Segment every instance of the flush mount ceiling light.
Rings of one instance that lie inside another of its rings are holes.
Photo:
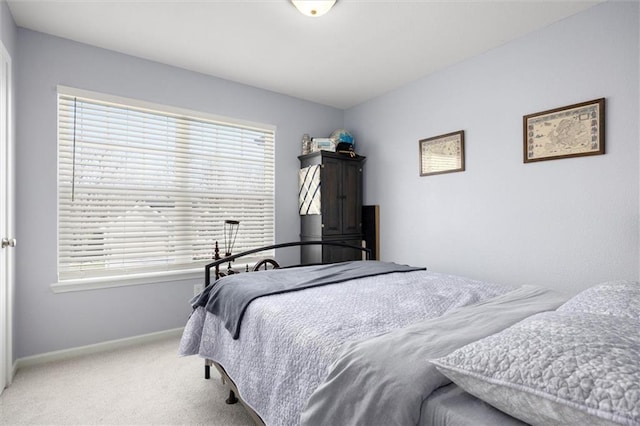
[[[325,14],[332,8],[336,1],[337,0],[292,0],[292,2],[299,11],[305,15],[312,17],[317,17],[321,16]]]

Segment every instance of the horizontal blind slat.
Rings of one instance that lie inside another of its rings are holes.
[[[201,265],[212,256],[214,240],[222,239],[224,219],[240,220],[242,236],[237,239],[237,251],[273,244],[274,226],[275,134],[273,129],[204,119],[88,98],[76,98],[59,93],[58,101],[59,157],[58,212],[59,217],[58,254],[59,279],[89,278],[186,268]]]

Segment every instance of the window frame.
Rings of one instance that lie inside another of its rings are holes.
[[[252,128],[256,128],[272,134],[272,179],[271,184],[273,188],[271,195],[273,222],[271,226],[272,235],[270,244],[275,244],[275,220],[276,216],[275,193],[275,174],[276,126],[233,118],[162,104],[58,85],[56,93],[56,106],[58,111],[57,122],[57,166],[56,225],[57,229],[56,242],[56,271],[57,281],[50,286],[54,293],[83,290],[187,280],[192,280],[203,277],[204,269],[202,265],[157,271],[149,271],[138,273],[117,273],[110,275],[60,279],[60,219],[59,212],[61,199],[60,190],[60,181],[61,173],[59,159],[61,147],[60,128],[61,123],[60,114],[60,96],[84,98],[100,102],[116,104],[136,109],[141,109],[170,116],[189,117],[187,119],[202,120],[219,124]],[[224,251],[222,235],[218,239],[222,256]],[[247,260],[249,267],[260,258]],[[220,218],[221,223],[226,219],[236,218]],[[272,255],[272,253],[263,253],[263,255]]]

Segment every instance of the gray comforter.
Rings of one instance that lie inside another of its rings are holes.
[[[236,274],[224,277],[218,280],[205,290],[192,304],[194,309],[200,306],[204,306],[208,312],[218,316],[224,321],[226,329],[232,333],[234,339],[238,339],[240,331],[241,322],[248,305],[257,298],[331,284],[339,283],[361,278],[400,272],[408,272],[427,269],[423,267],[415,267],[388,262],[374,261],[352,261],[333,264],[317,265],[287,269],[277,269],[248,274]]]
[[[324,382],[331,366],[342,352],[341,348],[347,342],[362,341],[431,318],[435,318],[460,307],[477,303],[509,292],[512,288],[462,277],[421,270],[412,272],[387,274],[353,280],[337,285],[324,286],[259,298],[249,305],[244,316],[241,337],[234,340],[219,317],[206,311],[204,307],[198,307],[191,316],[185,328],[179,351],[181,355],[198,355],[215,361],[222,365],[238,387],[240,397],[270,426],[295,426],[300,424],[300,414],[314,390]]]
[[[345,344],[342,353],[330,368],[328,378],[312,394],[301,416],[301,424],[306,425],[419,425],[422,403],[433,391],[451,382],[427,360],[443,356],[466,344],[497,332],[535,313],[555,309],[566,301],[566,297],[554,291],[530,286],[525,286],[484,302],[456,309],[438,318],[428,319],[398,330],[363,341]]]

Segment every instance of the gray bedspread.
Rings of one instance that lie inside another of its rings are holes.
[[[399,272],[408,272],[427,269],[423,267],[415,267],[388,262],[374,261],[352,261],[323,265],[317,265],[288,269],[277,269],[248,274],[236,274],[224,277],[218,280],[204,291],[194,302],[192,307],[204,306],[207,311],[222,318],[225,324],[225,328],[232,334],[234,339],[239,339],[241,322],[248,305],[256,298],[331,284],[344,282],[355,279]]]
[[[492,299],[477,304],[459,308],[439,317],[422,321],[401,329],[363,341],[345,344],[342,353],[330,368],[326,380],[314,391],[302,413],[301,420],[302,425],[417,425],[420,421],[422,403],[433,391],[451,382],[427,360],[443,356],[466,344],[497,332],[533,314],[555,309],[566,301],[567,297],[551,290],[528,286],[524,286]]]
[[[213,360],[222,365],[238,387],[240,397],[270,426],[296,426],[300,424],[300,414],[314,390],[325,381],[330,367],[339,356],[345,343],[365,340],[431,318],[435,318],[462,306],[470,305],[510,292],[512,288],[462,277],[422,270],[413,272],[387,274],[353,280],[337,285],[323,286],[258,298],[249,305],[243,319],[241,337],[234,340],[219,317],[206,311],[204,307],[198,307],[191,316],[185,328],[179,351],[180,355],[196,355]]]

